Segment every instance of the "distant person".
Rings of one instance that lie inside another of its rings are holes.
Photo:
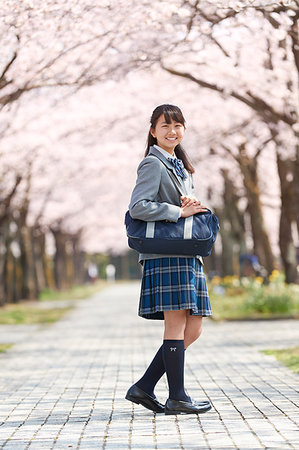
[[[88,266],[88,275],[91,282],[93,283],[97,280],[98,276],[98,269],[96,264],[94,263],[90,263]]]
[[[246,277],[259,276],[264,278],[267,276],[267,272],[265,268],[262,266],[260,264],[257,256],[252,254],[241,254],[239,259],[240,261],[240,273],[241,277]]]
[[[184,385],[184,350],[200,336],[202,328],[202,317],[212,314],[201,258],[190,256],[151,254],[140,254],[139,260],[143,265],[143,273],[139,307],[139,315],[147,319],[157,319],[164,320],[164,341],[143,376],[127,392],[126,399],[143,406],[153,411],[168,414],[194,414],[206,412],[211,408],[209,401],[196,402],[187,395]],[[180,144],[185,133],[185,120],[181,111],[177,106],[165,104],[157,107],[153,112],[145,157],[138,167],[138,178],[132,194],[129,210],[132,217],[145,221],[166,220],[176,222],[181,217],[188,217],[207,209],[195,198],[192,177],[194,170]],[[169,388],[169,397],[164,407],[157,399],[154,393],[155,385],[166,371]],[[181,197],[168,172],[176,177],[186,195]]]
[[[115,280],[116,269],[114,265],[112,264],[108,264],[106,267],[106,273],[107,281],[110,282],[114,282]]]

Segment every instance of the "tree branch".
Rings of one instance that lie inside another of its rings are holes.
[[[12,56],[12,57],[5,67],[4,68],[1,75],[0,76],[0,89],[2,89],[9,84],[12,83],[12,80],[7,80],[6,78],[6,74],[13,63],[17,57],[18,53],[15,51]],[[16,35],[16,37],[19,43],[19,35]]]
[[[0,216],[0,228],[6,219],[8,215],[9,208],[12,200],[17,190],[17,188],[20,183],[22,179],[22,177],[21,175],[17,175],[16,178],[14,185],[11,191],[10,192],[2,202],[3,208],[4,209],[1,215]]]
[[[187,34],[185,38],[186,40],[186,38],[189,34],[193,26],[194,20],[196,17],[198,9],[199,1],[200,0],[196,0],[195,4],[194,5],[193,11],[191,15],[190,19],[187,25],[187,30],[188,30]]]
[[[4,96],[0,97],[0,109],[6,105],[10,103],[14,102],[20,98],[24,93],[43,88],[48,87],[46,88],[61,87],[76,87],[80,88],[80,87],[92,85],[92,84],[101,80],[101,77],[104,77],[113,71],[108,70],[100,75],[95,77],[84,78],[83,75],[85,75],[85,68],[83,71],[75,80],[71,81],[64,82],[52,80],[52,82],[41,82],[43,83],[29,85],[27,82],[23,87],[17,89],[13,92]],[[117,70],[118,67],[114,69]],[[83,79],[81,82],[81,77]]]
[[[246,92],[247,96],[241,94],[233,90],[228,94],[225,89],[215,84],[207,82],[201,79],[195,77],[189,73],[179,71],[165,66],[161,60],[160,64],[163,69],[169,73],[189,80],[197,84],[202,87],[215,91],[223,95],[227,95],[240,101],[245,104],[258,113],[266,123],[273,123],[277,124],[281,120],[289,125],[293,125],[296,123],[296,119],[284,114],[282,114],[274,110],[274,108],[262,99],[252,94],[249,90]]]
[[[91,43],[92,42],[96,40],[101,39],[111,33],[107,32],[102,34],[94,36],[82,42],[79,42],[68,48],[64,50],[49,61],[40,68],[33,76],[33,77],[41,73],[46,69],[50,67],[57,61],[67,54],[79,48]],[[109,43],[111,46],[111,41]]]
[[[273,141],[274,137],[272,136],[268,138],[259,146],[259,147],[255,155],[254,154],[254,159],[257,160],[261,153],[269,142]]]
[[[0,107],[2,104],[2,107],[8,104],[16,101],[26,92],[44,87],[69,86],[74,86],[78,85],[85,72],[89,70],[87,68],[79,75],[75,81],[71,82],[55,82],[55,80],[47,84],[47,79],[40,83],[34,83],[26,82],[22,87],[15,89],[15,91],[0,97]],[[102,34],[97,35],[85,41],[77,43],[61,52],[53,58],[48,61],[44,64],[32,75],[31,80],[33,80],[39,75],[47,69],[55,64],[56,62],[69,53],[96,40],[101,39],[111,33],[110,31]],[[4,76],[10,66],[17,57],[17,53],[15,53],[14,56],[4,70]],[[104,48],[102,54],[107,48],[111,47],[112,40],[111,38]],[[6,85],[13,82],[11,79]],[[81,83],[81,85],[88,84],[88,82],[84,83]],[[0,79],[0,89],[1,87],[1,77]],[[100,54],[96,56],[99,58]],[[93,61],[90,67],[92,67]]]
[[[221,146],[233,159],[239,163],[239,159],[238,155],[235,155],[231,149],[225,145],[223,144],[221,144]]]
[[[17,57],[17,52],[14,52],[14,53],[11,59],[5,67],[1,75],[0,76],[0,89],[2,89],[7,86],[7,85],[12,83],[12,80],[7,80],[5,76],[10,67],[13,63]]]

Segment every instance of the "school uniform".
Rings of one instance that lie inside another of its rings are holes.
[[[139,316],[149,319],[164,319],[164,311],[189,309],[191,315],[206,316],[212,315],[211,307],[205,278],[203,270],[203,263],[200,256],[196,257],[181,255],[167,255],[143,253],[139,255],[139,260],[143,265],[143,271],[139,307]],[[170,160],[169,153],[155,145],[150,148],[149,153],[138,166],[136,186],[133,191],[129,207],[130,214],[133,218],[145,221],[154,221],[165,220],[177,222],[180,216],[181,195],[173,180],[179,183],[183,192],[188,196],[194,196],[194,188],[192,175],[185,170],[187,176],[185,180],[178,176],[174,166]]]

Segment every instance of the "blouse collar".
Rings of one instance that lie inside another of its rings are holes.
[[[152,146],[155,148],[162,153],[162,154],[166,159],[173,158],[177,158],[175,154],[174,155],[173,157],[170,153],[163,149],[159,146],[155,144]]]

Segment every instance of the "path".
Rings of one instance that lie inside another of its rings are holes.
[[[210,398],[214,408],[204,415],[174,416],[157,415],[124,399],[127,388],[140,376],[161,342],[162,322],[140,319],[136,314],[139,289],[139,283],[124,283],[112,286],[86,301],[78,302],[78,306],[62,320],[50,326],[34,328],[7,353],[0,355],[0,448],[17,450],[34,449],[199,449],[299,449],[299,441],[298,376],[278,363],[273,357],[262,354],[259,349],[287,347],[298,343],[299,327],[296,321],[268,321],[219,323],[204,318],[204,334],[186,353],[186,385],[191,396],[197,399]],[[165,376],[155,391],[161,401],[165,401],[167,394]]]

